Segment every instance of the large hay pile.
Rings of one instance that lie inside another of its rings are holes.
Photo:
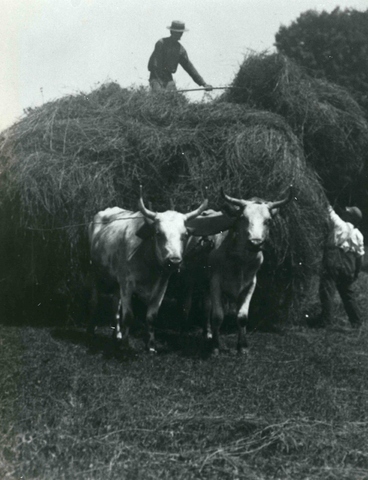
[[[151,201],[155,210],[169,209],[171,198],[179,211],[186,211],[199,204],[207,186],[211,208],[219,205],[220,186],[230,195],[245,198],[257,196],[272,200],[281,198],[293,183],[295,200],[283,210],[272,231],[270,246],[266,256],[265,272],[278,287],[268,291],[267,296],[277,300],[269,303],[278,307],[283,318],[292,316],[307,292],[314,274],[318,268],[325,223],[324,209],[326,200],[318,179],[306,163],[299,141],[285,121],[278,115],[224,102],[191,104],[179,93],[155,95],[143,89],[131,90],[122,89],[116,84],[107,84],[89,94],[69,96],[29,111],[24,118],[3,134],[0,145],[0,214],[2,221],[1,241],[6,253],[1,260],[2,281],[0,287],[13,297],[16,291],[22,299],[26,286],[31,285],[33,301],[38,304],[54,298],[58,294],[70,302],[77,298],[88,267],[87,224],[98,210],[116,205],[136,210],[139,183],[143,184],[146,202]]]
[[[276,113],[284,117],[302,143],[306,158],[320,176],[331,203],[338,201],[343,204],[348,201],[364,165],[368,160],[368,125],[360,108],[347,91],[326,81],[313,78],[288,58],[278,54],[255,55],[246,57],[232,83],[232,88],[219,101],[243,103],[256,108]]]

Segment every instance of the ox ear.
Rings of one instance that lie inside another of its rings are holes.
[[[278,213],[280,209],[278,208],[272,208],[271,207],[270,212],[272,218],[276,216]]]
[[[136,235],[140,238],[144,240],[150,237],[154,234],[154,231],[153,222],[151,222],[145,221],[141,227],[136,231]]]
[[[196,236],[207,236],[216,234],[220,232],[228,230],[234,223],[235,219],[230,217],[222,212],[214,212],[208,215],[201,215],[187,222],[186,225],[190,234]]]
[[[229,203],[224,203],[222,207],[221,206],[221,211],[225,214],[230,217],[237,217],[242,213],[242,209],[236,206]]]

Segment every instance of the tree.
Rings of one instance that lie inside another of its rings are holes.
[[[307,69],[310,73],[347,88],[364,110],[368,118],[368,9],[363,12],[351,9],[346,9],[342,12],[338,7],[330,13],[325,12],[319,13],[313,10],[307,11],[289,26],[281,26],[275,37],[275,45],[279,52],[289,57]]]

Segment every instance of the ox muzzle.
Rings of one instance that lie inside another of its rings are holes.
[[[248,239],[247,243],[246,244],[246,249],[254,252],[258,252],[263,250],[265,244],[265,240],[259,239]]]
[[[166,259],[165,259],[162,266],[164,270],[175,272],[175,271],[179,271],[183,261],[183,259],[178,257],[170,257]]]

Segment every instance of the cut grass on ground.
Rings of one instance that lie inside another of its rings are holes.
[[[204,358],[199,349],[201,343],[194,333],[181,342],[175,332],[161,337],[161,353],[155,357],[144,354],[142,338],[133,338],[133,350],[124,355],[107,355],[109,342],[105,329],[99,336],[106,348],[92,353],[86,346],[84,334],[81,330],[0,326],[1,348],[0,394],[1,406],[0,439],[0,478],[52,479],[214,479],[323,479],[356,480],[368,478],[368,455],[365,447],[368,443],[368,323],[361,331],[311,330],[301,327],[291,328],[283,335],[256,332],[250,335],[250,354],[248,359],[225,351],[217,358]],[[358,288],[362,295],[368,286],[368,274],[362,273]],[[236,341],[234,334],[224,335],[228,347],[234,348]],[[337,321],[339,326],[345,321],[343,312],[339,309]],[[367,310],[366,299],[362,297],[362,306]]]

